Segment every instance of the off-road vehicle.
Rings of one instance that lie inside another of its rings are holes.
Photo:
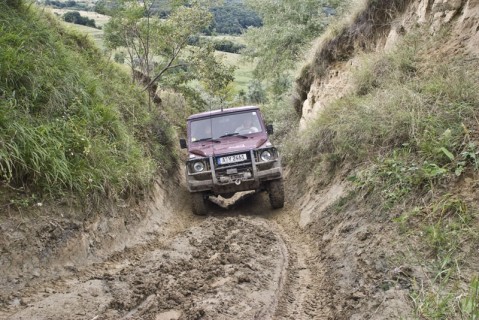
[[[231,198],[237,191],[268,191],[270,203],[273,208],[281,208],[284,204],[283,176],[280,158],[278,151],[271,143],[268,135],[273,133],[272,125],[265,126],[259,107],[247,106],[205,112],[192,115],[187,119],[187,139],[180,139],[181,148],[187,148],[189,158],[186,162],[186,177],[188,188],[192,196],[192,207],[195,214],[203,215],[207,213],[207,201],[209,196],[221,196],[225,198]]]

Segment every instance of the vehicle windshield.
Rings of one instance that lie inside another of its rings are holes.
[[[254,133],[262,132],[262,128],[259,117],[258,112],[254,111],[247,111],[249,112],[228,113],[206,118],[191,121],[190,128],[190,141],[192,142],[212,140],[229,136],[243,136]]]

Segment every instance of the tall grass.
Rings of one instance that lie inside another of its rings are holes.
[[[19,6],[14,8],[1,2],[0,7],[0,48],[0,175],[0,180],[16,188],[21,187],[46,195],[57,196],[71,191],[84,195],[94,193],[117,195],[133,191],[148,184],[159,167],[168,168],[174,160],[169,151],[171,144],[171,130],[165,121],[160,121],[156,111],[149,113],[147,95],[132,84],[129,76],[123,73],[103,57],[87,36],[63,29],[54,17],[39,12],[33,7]],[[162,136],[162,143],[158,142],[158,136]]]
[[[403,233],[404,240],[418,256],[404,264],[422,265],[426,277],[413,285],[410,296],[418,317],[422,319],[477,319],[477,277],[472,279],[469,290],[464,286],[472,274],[477,273],[477,242],[479,210],[471,187],[478,184],[479,134],[477,130],[479,122],[479,71],[476,60],[445,52],[441,47],[450,37],[447,30],[431,39],[426,31],[419,30],[409,33],[393,52],[363,54],[359,67],[353,74],[353,87],[347,95],[325,107],[308,129],[288,141],[285,158],[294,171],[319,178],[328,177],[341,170],[357,187],[357,191],[374,206],[374,214],[383,217],[394,217]]]
[[[359,164],[369,163],[375,167],[376,183],[384,181],[379,173],[384,172],[388,177],[394,178],[393,168],[400,166],[401,175],[411,175],[411,187],[420,186],[441,174],[443,168],[445,174],[455,174],[459,166],[468,166],[471,159],[479,150],[474,144],[475,139],[471,136],[478,114],[477,106],[479,102],[479,73],[473,64],[469,65],[450,56],[432,55],[436,40],[428,41],[419,32],[408,36],[395,52],[387,54],[374,54],[364,55],[362,65],[354,75],[355,84],[353,92],[324,109],[314,123],[301,135],[302,143],[292,140],[287,153],[290,164],[299,157],[313,165],[326,161],[353,162]]]

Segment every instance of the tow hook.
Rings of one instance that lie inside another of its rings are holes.
[[[239,179],[238,178],[235,182],[236,185],[240,185],[241,184],[241,180]]]

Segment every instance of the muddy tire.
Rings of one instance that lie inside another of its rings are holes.
[[[199,215],[206,215],[208,211],[207,201],[204,196],[203,193],[199,192],[199,193],[191,193],[192,210],[194,214]]]
[[[267,190],[268,193],[271,206],[274,209],[282,208],[284,205],[284,190],[283,181],[284,180],[280,179],[278,180],[274,180],[270,182],[269,182]]]

